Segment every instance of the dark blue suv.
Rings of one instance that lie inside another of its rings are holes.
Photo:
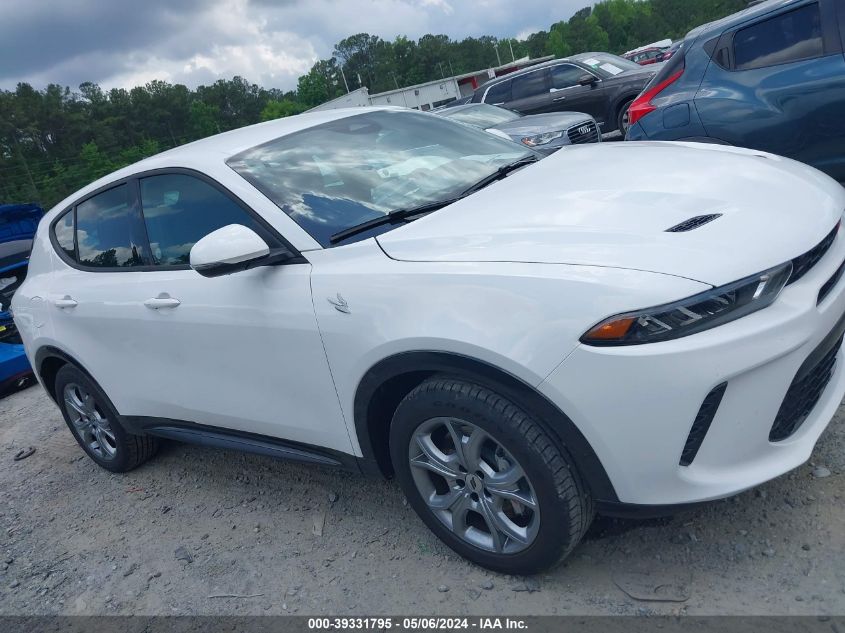
[[[671,58],[630,107],[627,140],[687,140],[713,142],[757,149],[782,155],[810,164],[845,184],[845,0],[769,0],[716,22],[699,27],[688,34],[677,54]]]

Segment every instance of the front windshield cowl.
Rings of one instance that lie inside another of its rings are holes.
[[[527,148],[441,116],[404,110],[370,110],[303,129],[244,151],[228,159],[226,164],[262,192],[324,247],[332,246],[331,237],[349,228],[384,216],[393,210],[413,208],[453,198],[506,165],[534,154]],[[399,224],[386,223],[378,227],[379,232],[391,230]]]

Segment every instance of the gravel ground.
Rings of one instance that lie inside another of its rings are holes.
[[[675,518],[644,522],[597,520],[587,538],[566,563],[550,573],[532,579],[498,575],[468,564],[443,547],[414,515],[395,484],[260,457],[167,443],[155,460],[126,475],[114,475],[96,467],[76,445],[54,406],[38,385],[0,400],[0,614],[516,614],[845,614],[845,410],[841,410],[819,444],[810,463],[791,474],[736,497]],[[38,448],[32,456],[16,462],[13,455],[28,445]]]

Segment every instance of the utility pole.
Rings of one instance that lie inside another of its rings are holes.
[[[36,186],[24,154],[21,149],[16,137],[14,136],[13,137],[19,156],[22,162],[28,178],[30,185],[35,196],[35,202],[41,202],[40,198],[40,194]]]
[[[393,76],[396,89],[398,90],[399,88],[398,81],[396,77],[396,75],[394,71],[390,71],[390,74]]]
[[[438,65],[441,71],[441,78],[445,78],[445,74],[443,70],[443,67],[442,62],[438,62]]]
[[[512,54],[512,62],[515,62],[515,58],[513,49],[512,44],[512,40],[510,39],[508,39],[508,43],[510,48],[511,56]]]
[[[349,89],[347,81],[345,77],[345,73],[344,73],[342,64],[339,66],[343,80],[347,94],[350,92]]]
[[[499,53],[497,44],[493,42],[494,49],[496,53],[497,62],[497,66],[502,66],[501,61]]]

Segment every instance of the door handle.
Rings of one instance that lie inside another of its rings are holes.
[[[66,295],[59,299],[54,300],[54,305],[60,309],[71,308],[76,307],[79,303],[68,295]]]
[[[561,101],[566,99],[566,96],[561,96],[554,98],[553,101]]]
[[[178,299],[171,297],[166,293],[161,293],[159,296],[145,300],[144,305],[150,309],[173,308],[178,307],[181,303]]]

